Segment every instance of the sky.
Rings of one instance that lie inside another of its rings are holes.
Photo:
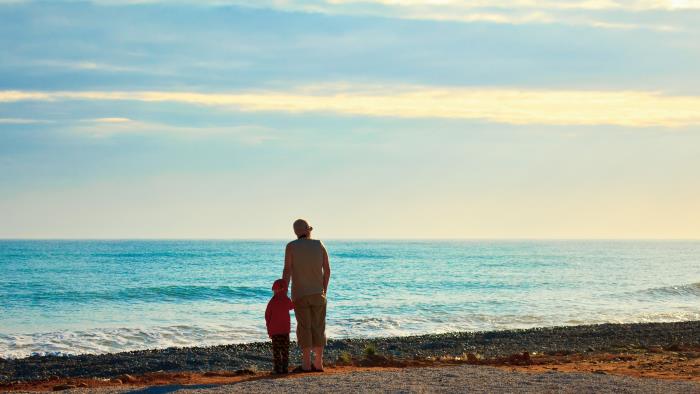
[[[700,0],[460,1],[456,0],[66,1],[0,0],[0,238],[290,238],[293,219],[308,218],[319,238],[679,238],[700,239]]]

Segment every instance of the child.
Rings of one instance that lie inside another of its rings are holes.
[[[274,374],[284,374],[288,373],[289,344],[290,325],[290,320],[289,311],[294,308],[292,301],[287,297],[287,282],[283,279],[279,279],[274,282],[272,289],[274,294],[267,306],[265,316],[268,334],[272,341],[272,346],[274,370]]]

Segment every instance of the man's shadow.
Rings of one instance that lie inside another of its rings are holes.
[[[200,385],[175,385],[153,386],[131,391],[127,392],[130,394],[166,394],[175,392],[181,390],[186,389],[188,390],[205,389],[216,387],[219,385],[209,384],[202,384]]]
[[[234,382],[218,384],[201,384],[189,385],[177,384],[145,387],[127,392],[130,394],[166,394],[176,392],[179,390],[188,390],[205,389],[223,386],[231,386],[242,383],[252,381],[274,379],[283,379],[288,378],[291,376],[289,375],[270,375],[254,376]]]

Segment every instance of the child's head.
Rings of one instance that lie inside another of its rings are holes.
[[[277,279],[273,284],[272,289],[275,294],[280,293],[285,293],[286,295],[287,289],[287,282],[283,279]]]

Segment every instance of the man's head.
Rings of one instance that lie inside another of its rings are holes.
[[[275,294],[279,293],[286,293],[287,291],[287,282],[283,279],[278,279],[273,283],[272,290]]]
[[[302,219],[297,219],[293,224],[294,231],[298,238],[307,237],[307,239],[310,235],[310,234],[313,229],[308,223],[306,220]]]

